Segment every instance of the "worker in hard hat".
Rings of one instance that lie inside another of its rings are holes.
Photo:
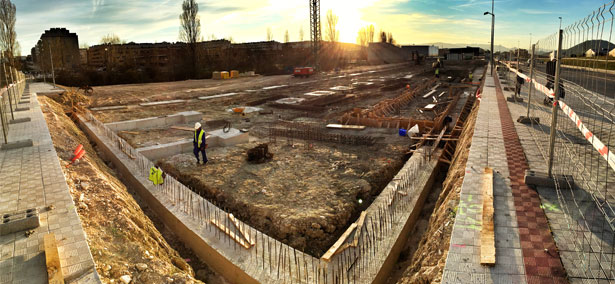
[[[200,162],[199,153],[202,153],[203,159],[203,165],[205,165],[208,161],[205,150],[207,146],[206,141],[206,137],[205,132],[202,128],[201,124],[199,122],[195,123],[195,129],[193,141],[194,150],[193,151],[195,156],[197,160],[197,164],[201,163]]]
[[[434,63],[433,66],[435,70],[435,77],[438,78],[440,77],[440,68],[444,67],[443,66],[443,65],[440,60],[438,57],[437,62]]]

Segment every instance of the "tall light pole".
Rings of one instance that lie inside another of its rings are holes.
[[[494,71],[494,64],[495,66],[494,57],[494,24],[495,20],[494,9],[494,0],[492,0],[492,11],[490,12],[485,12],[484,15],[488,15],[488,14],[492,16],[491,35],[491,74],[493,77]]]

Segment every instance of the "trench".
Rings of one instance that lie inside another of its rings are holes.
[[[89,135],[85,135],[88,139],[91,146],[96,150],[95,154],[103,160],[114,175],[118,177],[120,182],[128,189],[128,193],[132,196],[147,218],[151,220],[155,227],[169,245],[179,254],[181,258],[185,260],[195,273],[195,279],[208,283],[217,284],[227,283],[224,278],[207,266],[208,265],[198,258],[196,253],[190,248],[184,244],[181,240],[172,230],[167,227],[159,217],[135,191],[131,187],[126,181],[119,171],[118,172],[113,163],[109,161],[99,149],[95,142],[90,139]],[[71,111],[66,113],[75,127],[85,134],[87,132],[77,123]],[[177,266],[182,264],[174,263]]]

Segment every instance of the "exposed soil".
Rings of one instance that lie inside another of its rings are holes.
[[[156,228],[153,223],[144,213],[128,190],[115,174],[97,155],[87,138],[73,122],[65,115],[61,105],[46,97],[38,97],[42,108],[72,196],[85,231],[90,249],[95,261],[97,271],[104,283],[119,282],[119,278],[124,275],[130,275],[135,283],[202,283],[194,278],[194,272],[178,252],[174,250]],[[77,163],[66,168],[74,150],[81,143],[88,154]]]
[[[264,163],[258,164],[249,163],[246,159],[248,150],[262,143],[257,141],[232,147],[208,149],[209,163],[205,166],[195,164],[195,157],[190,154],[181,154],[159,161],[164,171],[174,176],[181,182],[195,189],[204,196],[259,230],[297,249],[319,256],[331,246],[357,214],[368,206],[398,171],[403,166],[406,147],[393,145],[361,146],[351,146],[325,145],[321,143],[310,143],[307,150],[305,144],[296,143],[290,147],[283,138],[276,143],[269,145],[269,150],[273,155],[273,159]]]

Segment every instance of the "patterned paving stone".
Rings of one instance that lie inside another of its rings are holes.
[[[47,283],[43,238],[48,233],[53,232],[56,236],[64,276],[69,279],[89,279],[79,283],[100,283],[89,248],[68,188],[43,115],[37,100],[32,96],[28,103],[20,106],[29,106],[29,110],[15,113],[15,119],[29,117],[31,121],[13,125],[9,130],[9,142],[32,138],[33,147],[10,150],[0,152],[0,213],[27,209],[35,207],[39,209],[41,226],[35,229],[33,234],[27,238],[22,231],[0,237],[0,284],[9,283],[25,283],[30,284]],[[47,84],[29,84],[26,89],[26,93],[49,89]],[[48,205],[54,205],[54,209],[47,211]]]
[[[528,167],[523,149],[520,142],[509,110],[498,79],[496,78],[495,83],[503,135],[515,206],[517,214],[517,222],[519,229],[521,247],[523,254],[523,260],[528,283],[567,283],[566,274],[545,215],[538,193],[524,184],[524,174]]]
[[[483,92],[469,155],[466,167],[466,171],[460,195],[460,201],[451,238],[451,242],[443,275],[443,283],[526,283],[524,263],[522,253],[519,230],[516,219],[518,213],[515,208],[514,204],[510,178],[500,120],[491,118],[499,116],[499,109],[493,79],[487,77],[486,86]],[[480,266],[480,232],[482,221],[482,205],[481,178],[485,167],[492,167],[494,171],[494,198],[496,246],[496,263],[495,267]]]

